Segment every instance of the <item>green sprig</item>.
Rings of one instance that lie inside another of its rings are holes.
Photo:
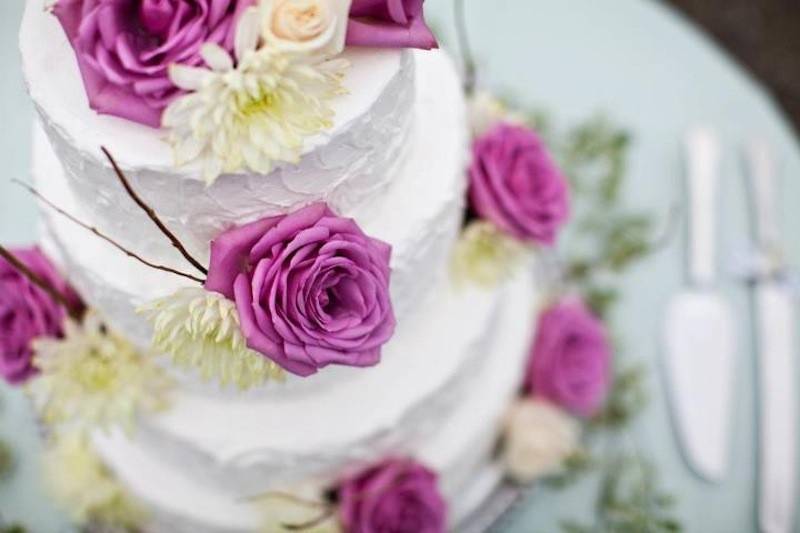
[[[646,213],[629,208],[622,201],[631,136],[601,116],[595,117],[562,134],[557,131],[546,113],[533,112],[530,123],[550,147],[571,185],[575,217],[566,236],[567,249],[562,251],[565,266],[564,281],[568,289],[579,292],[593,311],[611,328],[612,311],[620,299],[619,279],[622,274],[654,250],[654,219]],[[555,489],[564,489],[592,473],[599,475],[601,488],[595,506],[595,518],[590,525],[567,520],[560,525],[563,533],[669,533],[681,531],[680,523],[672,514],[674,499],[659,487],[655,466],[637,453],[620,453],[614,442],[644,409],[648,401],[645,379],[645,368],[641,365],[621,365],[620,345],[617,341],[615,360],[617,367],[609,395],[603,410],[587,423],[586,449],[567,458],[562,473],[548,480],[547,485]]]

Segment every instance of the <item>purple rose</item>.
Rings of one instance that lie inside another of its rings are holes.
[[[63,322],[67,312],[43,290],[36,286],[20,273],[5,260],[0,257],[0,374],[8,383],[17,384],[22,383],[35,374],[36,370],[32,363],[33,354],[31,344],[33,340],[39,337],[60,337],[63,333]],[[11,253],[34,273],[45,280],[54,288],[69,298],[77,305],[80,300],[37,247],[25,249],[11,250]]]
[[[211,261],[206,287],[235,301],[240,317],[242,331],[250,348],[266,356],[288,371],[306,377],[329,364],[353,366],[371,366],[379,362],[382,345],[393,335],[395,320],[389,295],[390,259],[391,247],[364,234],[353,220],[337,217],[321,202],[287,215],[264,219],[226,232],[211,243]]]
[[[341,484],[338,491],[340,519],[345,531],[352,533],[375,533],[380,532],[403,533],[443,533],[446,529],[446,504],[438,489],[436,474],[425,467],[408,459],[393,459],[368,469]]]
[[[470,178],[469,197],[471,206],[478,216],[491,222],[503,231],[518,239],[549,245],[554,243],[559,229],[569,216],[569,195],[566,180],[553,161],[546,148],[535,132],[522,126],[501,123],[476,140],[473,145],[473,159],[469,170]]]
[[[398,48],[413,48],[430,49],[439,47],[437,41],[425,22],[423,12],[423,0],[353,0],[350,10],[350,18],[347,29],[346,45]]]
[[[96,112],[113,115],[154,127],[159,127],[163,110],[179,92],[168,77],[169,64],[178,63],[196,66],[201,65],[200,48],[206,42],[218,43],[230,52],[233,48],[235,25],[239,15],[254,0],[57,0],[54,11],[75,51],[90,105]]]
[[[611,355],[611,349],[603,323],[578,299],[566,299],[542,313],[539,318],[537,331],[529,361],[525,382],[525,388],[527,392],[550,401],[579,416],[590,417],[596,413],[604,401],[609,387]]]

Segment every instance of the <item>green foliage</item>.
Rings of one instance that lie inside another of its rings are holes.
[[[603,468],[603,473],[600,483],[600,493],[596,503],[595,514],[596,518],[593,524],[583,524],[567,519],[561,523],[562,533],[676,533],[682,531],[682,527],[674,514],[675,499],[659,487],[656,470],[653,465],[635,455],[618,455],[609,459]]]
[[[556,156],[570,181],[573,193],[573,201],[576,205],[571,247],[580,251],[567,251],[568,280],[588,292],[597,290],[595,277],[608,272],[619,274],[650,252],[652,248],[653,219],[646,214],[623,207],[621,197],[626,169],[626,159],[631,137],[625,132],[614,127],[604,117],[596,117],[577,127],[567,134],[564,143],[552,142]]]
[[[559,160],[565,173],[569,178],[574,191],[582,195],[589,195],[605,205],[613,205],[618,199],[625,175],[627,150],[630,143],[630,137],[626,132],[615,128],[604,117],[596,117],[568,132],[564,145],[557,146]]]
[[[563,472],[555,476],[552,476],[543,481],[551,488],[561,490],[571,486],[583,478],[587,474],[596,468],[597,464],[595,459],[588,450],[583,449],[575,452],[568,457],[563,464]]]
[[[27,529],[23,526],[15,523],[16,524],[4,525],[0,525],[0,533],[27,533]]]
[[[617,370],[610,393],[603,410],[590,421],[590,427],[595,430],[600,429],[620,430],[625,428],[646,406],[648,399],[644,381],[645,377],[645,368],[640,365],[631,365],[631,366]]]
[[[0,480],[8,479],[12,473],[14,468],[14,457],[10,447],[5,441],[0,440]]]
[[[659,488],[656,470],[652,464],[636,456],[623,456],[610,463],[602,482],[597,512],[599,519],[599,527],[594,531],[620,533],[672,533],[681,531],[682,527],[673,514],[674,498]]]
[[[564,280],[570,290],[578,291],[590,307],[611,328],[611,313],[620,298],[619,282],[622,273],[654,250],[654,220],[648,214],[625,207],[623,200],[627,154],[631,144],[631,136],[602,117],[595,117],[560,136],[545,113],[533,113],[530,123],[546,141],[570,181],[573,198],[573,221],[561,252],[565,267]],[[671,533],[681,531],[681,526],[672,513],[673,498],[659,487],[656,471],[652,464],[635,453],[627,454],[616,451],[620,448],[613,442],[643,410],[647,403],[645,368],[640,365],[622,365],[618,346],[615,355],[616,368],[613,385],[603,410],[587,424],[586,449],[566,460],[563,473],[548,480],[546,485],[555,489],[565,489],[592,472],[600,477],[600,490],[595,505],[595,518],[590,525],[567,520],[560,525],[563,533]]]

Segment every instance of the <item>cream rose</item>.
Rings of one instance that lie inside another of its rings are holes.
[[[285,51],[330,57],[341,53],[344,48],[348,18],[351,0],[262,0],[261,4],[263,17],[262,35],[267,45],[275,47]]]
[[[564,460],[578,449],[579,441],[579,429],[577,423],[564,412],[552,405],[540,400],[522,399],[512,406],[505,418],[505,436],[502,457],[503,464],[509,476],[518,483],[529,483],[540,477],[558,473],[561,469]]]

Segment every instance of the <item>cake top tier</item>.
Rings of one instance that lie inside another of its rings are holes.
[[[81,3],[87,5],[103,3],[96,0],[80,2],[73,0],[60,0],[56,3],[55,14],[44,9],[41,0],[28,2],[22,26],[20,42],[25,75],[32,98],[45,117],[78,151],[100,157],[98,146],[105,145],[123,166],[144,167],[156,171],[168,172],[180,178],[198,179],[202,177],[201,162],[197,159],[176,169],[176,145],[170,146],[168,128],[158,129],[116,116],[126,112],[115,109],[98,113],[97,109],[108,109],[110,104],[97,102],[102,99],[91,89],[92,67],[79,59],[87,54],[79,52],[75,35],[71,39],[63,16],[58,16],[60,5]],[[372,113],[375,103],[400,74],[407,62],[402,48],[385,48],[379,50],[372,48],[349,47],[334,61],[338,65],[349,64],[342,70],[341,91],[329,100],[331,115],[324,114],[324,126],[306,136],[298,147],[298,155],[309,155],[345,132],[366,115],[373,121],[381,122],[383,118]],[[288,108],[284,116],[277,115],[277,120],[296,121],[297,117]],[[86,17],[80,24],[80,32],[86,33],[83,28],[88,25]],[[240,170],[246,174],[247,165],[242,164]],[[113,38],[123,41],[122,32]],[[325,66],[333,62],[328,59],[321,61]],[[277,159],[272,165],[282,163]],[[117,54],[123,56],[121,49]]]
[[[104,229],[116,240],[155,259],[168,261],[174,252],[166,241],[142,242],[140,228],[141,214],[124,210],[131,203],[99,148],[105,145],[127,173],[135,189],[197,256],[207,253],[209,240],[226,228],[268,216],[284,214],[321,200],[339,212],[349,212],[359,206],[375,202],[398,174],[411,125],[414,96],[414,63],[410,51],[402,48],[368,48],[349,46],[335,60],[345,59],[349,64],[341,81],[346,91],[330,100],[334,114],[330,128],[304,140],[302,155],[296,163],[277,163],[269,174],[247,171],[224,174],[209,185],[204,182],[199,162],[176,168],[166,129],[156,129],[125,119],[97,112],[91,107],[84,81],[67,33],[55,15],[43,9],[39,1],[28,2],[22,26],[20,42],[26,79],[44,127],[65,169],[68,185],[89,222]],[[142,0],[130,0],[129,4],[147,4]],[[58,5],[77,0],[59,0]]]

